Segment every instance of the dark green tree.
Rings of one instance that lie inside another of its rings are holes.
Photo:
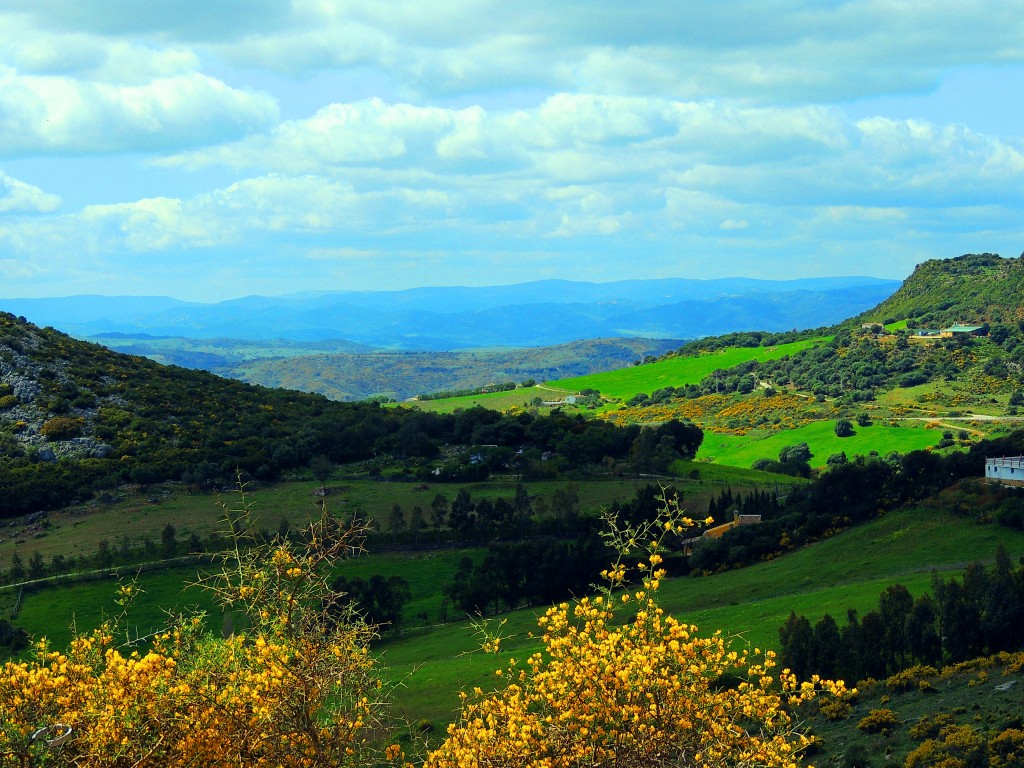
[[[780,662],[782,667],[787,667],[795,673],[798,678],[805,679],[814,673],[813,669],[815,658],[815,639],[814,632],[807,618],[803,615],[797,616],[792,610],[789,617],[779,629],[780,647]]]
[[[45,574],[45,567],[42,555],[37,550],[29,557],[28,564],[28,577],[31,579],[37,579],[42,578]]]
[[[839,628],[835,620],[830,614],[826,613],[814,626],[813,667],[814,672],[827,679],[834,679],[836,675],[837,664],[842,652],[842,643]]]
[[[167,523],[163,528],[161,534],[161,553],[164,558],[172,558],[176,556],[178,547],[177,534],[176,528],[171,523]]]
[[[431,520],[433,527],[439,529],[444,527],[448,511],[448,499],[443,493],[436,493],[431,503]]]

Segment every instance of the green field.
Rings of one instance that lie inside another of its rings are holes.
[[[876,423],[866,427],[854,426],[856,434],[845,438],[838,438],[834,433],[835,421],[829,420],[775,433],[762,438],[705,432],[704,439],[698,454],[699,459],[737,466],[749,466],[758,458],[777,458],[780,448],[806,441],[813,455],[811,465],[815,467],[825,466],[828,456],[844,451],[851,458],[856,455],[866,455],[874,450],[882,457],[893,451],[904,453],[933,446],[941,439],[943,430],[930,429],[921,421],[898,421],[895,425]]]
[[[508,391],[430,400],[406,401],[401,405],[427,411],[442,413],[451,413],[457,410],[480,406],[504,412],[514,408],[531,407],[536,399],[543,401],[561,401],[565,396],[574,394],[574,390],[565,389],[551,384],[540,384],[533,387],[520,388]]]
[[[597,389],[603,396],[626,400],[639,393],[649,394],[655,390],[669,386],[681,386],[689,383],[696,384],[706,376],[719,369],[726,369],[750,360],[764,361],[777,359],[797,352],[805,348],[828,341],[827,337],[778,345],[774,347],[731,348],[718,352],[704,354],[694,357],[672,357],[653,363],[551,382],[547,384],[575,391],[586,389]]]

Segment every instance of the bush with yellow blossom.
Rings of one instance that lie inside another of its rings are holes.
[[[380,684],[367,646],[373,631],[349,611],[333,607],[327,580],[331,564],[358,548],[359,531],[341,528],[326,514],[307,531],[303,546],[282,539],[264,547],[238,547],[224,557],[221,571],[207,580],[225,606],[245,615],[246,630],[225,638],[208,635],[200,617],[180,618],[154,639],[148,651],[131,650],[115,641],[114,622],[74,638],[66,651],[56,651],[40,641],[30,661],[6,663],[0,670],[0,766],[365,766],[400,757],[396,748],[385,746]],[[135,585],[122,586],[122,603],[130,600]],[[234,519],[231,531],[241,532],[243,521]]]
[[[659,554],[666,535],[678,534],[691,523],[674,503],[668,503],[661,519],[640,529],[619,530],[612,519],[608,537],[620,556],[612,568],[604,574],[609,584],[593,597],[552,607],[539,621],[546,650],[497,672],[507,680],[504,689],[486,695],[479,689],[465,697],[460,719],[449,728],[446,741],[427,758],[427,768],[512,768],[569,768],[588,766],[793,766],[810,740],[799,733],[791,711],[823,687],[835,695],[846,695],[842,684],[815,680],[801,685],[787,669],[773,675],[773,654],[732,650],[720,633],[707,637],[664,613],[654,596],[664,575]],[[643,587],[625,590],[628,556],[639,549],[645,557],[637,566]],[[631,610],[633,617],[623,624],[618,613]]]

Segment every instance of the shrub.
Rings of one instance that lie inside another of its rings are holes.
[[[938,713],[931,717],[924,715],[909,730],[910,736],[918,741],[932,738],[936,738],[943,728],[953,724],[953,719],[951,714],[947,713]]]
[[[862,730],[869,733],[883,733],[900,724],[900,720],[897,714],[892,710],[887,708],[871,710],[868,715],[861,719],[858,724],[858,729]]]
[[[990,768],[1020,768],[1024,763],[1024,731],[1017,729],[1006,729],[990,741],[988,747],[990,764]]]
[[[469,765],[540,767],[687,765],[734,765],[787,766],[811,741],[795,731],[789,708],[815,695],[815,685],[798,683],[788,671],[773,676],[771,653],[731,651],[721,634],[699,638],[694,627],[677,622],[659,607],[655,596],[664,571],[660,569],[659,540],[651,535],[657,530],[679,532],[684,528],[677,507],[668,508],[659,520],[638,530],[611,531],[621,557],[605,575],[610,584],[595,597],[553,607],[539,621],[546,649],[499,672],[505,679],[505,689],[486,695],[479,688],[465,698],[460,719],[449,727],[447,739],[427,760],[427,768],[453,768]],[[637,566],[643,587],[632,593],[615,590],[627,577],[625,559],[638,542],[646,543],[644,561]],[[623,625],[616,609],[630,611],[633,619]],[[841,684],[822,684],[833,692],[842,693]],[[487,646],[496,650],[499,638],[491,638]]]
[[[45,422],[40,429],[40,433],[50,441],[68,440],[80,436],[84,427],[84,422],[81,418],[63,417],[58,416]]]
[[[971,727],[951,725],[941,730],[939,739],[928,739],[909,754],[905,761],[905,768],[979,768],[986,768],[987,764],[986,744],[982,735],[974,731]]]
[[[838,438],[853,436],[855,433],[852,422],[848,419],[843,418],[838,420],[835,425],[834,431]]]
[[[14,407],[18,402],[17,396],[10,394],[0,396],[0,411]]]
[[[915,665],[893,675],[886,680],[886,687],[892,690],[905,691],[919,686],[919,683],[927,681],[927,678],[938,676],[938,670],[930,666],[924,665]]]
[[[844,698],[834,698],[821,702],[819,710],[824,717],[831,721],[838,721],[846,719],[849,715],[852,708],[850,702]]]

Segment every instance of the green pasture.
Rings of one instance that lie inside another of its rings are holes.
[[[941,439],[944,429],[929,429],[924,422],[909,420],[895,422],[895,426],[889,423],[876,422],[866,427],[854,425],[855,434],[841,439],[834,434],[835,421],[827,420],[772,434],[759,439],[752,435],[740,436],[705,432],[703,442],[697,455],[699,459],[737,466],[749,466],[758,458],[777,459],[780,449],[786,446],[807,442],[813,455],[811,466],[824,466],[829,456],[844,451],[849,458],[875,451],[882,457],[893,451],[904,453],[933,446]]]
[[[18,529],[19,520],[11,521],[0,542],[0,567],[7,567],[15,550],[25,559],[37,551],[48,561],[54,554],[92,556],[105,539],[113,550],[118,549],[126,537],[131,547],[138,548],[147,538],[160,545],[162,528],[168,523],[175,525],[178,542],[186,542],[193,532],[203,540],[213,533],[227,530],[223,506],[234,510],[242,503],[238,491],[190,493],[180,482],[147,489],[122,488],[111,503],[94,502],[48,513],[46,527],[37,533]],[[321,501],[313,493],[320,485],[310,480],[270,485],[250,485],[246,496],[253,504],[251,511],[254,527],[276,532],[282,518],[294,526],[302,527],[319,514]]]
[[[568,390],[548,384],[540,384],[535,386],[500,392],[427,400],[418,400],[404,401],[401,405],[427,411],[442,413],[451,413],[461,409],[467,409],[479,406],[502,412],[515,408],[533,407],[533,402],[538,398],[542,401],[559,401],[567,395],[573,394],[574,390]]]
[[[828,340],[826,337],[769,347],[743,348],[732,348],[693,357],[674,357],[648,364],[550,382],[549,385],[577,391],[592,389],[600,391],[603,396],[626,400],[639,393],[649,394],[658,389],[670,386],[680,386],[690,383],[696,384],[706,376],[719,369],[726,369],[750,360],[765,361],[777,359]]]
[[[122,643],[127,638],[145,637],[167,626],[170,615],[202,610],[215,617],[210,620],[211,631],[221,631],[221,613],[209,591],[188,585],[196,581],[201,571],[208,571],[215,566],[192,565],[139,574],[138,582],[143,589],[127,612],[116,601],[118,584],[132,580],[130,576],[119,578],[110,576],[83,583],[56,585],[25,592],[15,623],[35,638],[46,637],[56,649],[66,646],[74,628],[84,632],[99,626],[103,621],[117,619],[120,629],[118,638]],[[6,605],[14,595],[9,589],[1,594]]]
[[[746,486],[753,487],[776,487],[780,485],[788,485],[803,484],[806,480],[759,470],[724,464],[714,464],[701,460],[692,461],[678,460],[671,465],[671,470],[675,477],[684,478],[678,484],[686,494],[692,488],[692,484],[685,483],[685,479],[696,478],[700,483],[737,488]]]

